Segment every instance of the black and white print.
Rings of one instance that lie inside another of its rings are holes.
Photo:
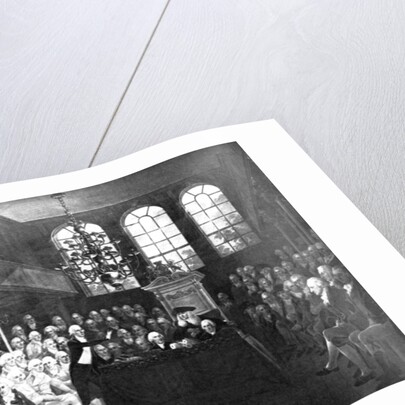
[[[186,154],[110,182],[71,191],[64,191],[32,198],[0,203],[0,404],[50,405],[63,404],[159,405],[254,404],[327,404],[346,405],[405,378],[405,337],[341,262],[261,171],[237,143],[227,143]]]

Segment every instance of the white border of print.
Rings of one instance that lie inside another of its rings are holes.
[[[0,185],[0,202],[10,201],[83,188],[107,182],[147,168],[183,154],[207,147],[229,142],[237,142],[259,167],[292,205],[339,258],[397,325],[405,332],[405,318],[403,314],[403,303],[398,300],[405,295],[405,260],[320,169],[274,120],[269,120],[208,130],[176,138],[120,159],[88,169],[61,175]],[[389,403],[399,405],[401,396],[400,391],[405,394],[405,381],[359,400],[358,405]]]

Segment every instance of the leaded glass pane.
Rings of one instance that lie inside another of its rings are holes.
[[[202,211],[202,207],[198,204],[195,202],[191,202],[185,206],[186,211],[190,214],[194,214],[198,212]]]
[[[184,193],[184,194],[182,198],[182,204],[185,205],[193,201],[195,197],[189,193],[188,192]]]
[[[197,186],[192,188],[188,190],[189,193],[195,196],[196,195],[201,193],[202,191],[202,186],[200,185],[201,186]]]
[[[234,253],[234,251],[228,243],[217,246],[217,248],[220,255],[223,256],[227,256],[233,253]]]
[[[147,216],[140,218],[139,222],[145,230],[146,232],[150,232],[154,230],[158,229],[158,227],[156,223],[151,217]]]
[[[102,228],[99,226],[94,224],[87,223],[84,227],[85,231],[89,233],[96,232],[103,232]],[[106,234],[105,236],[107,236]]]
[[[244,220],[243,219],[241,215],[239,213],[235,212],[227,215],[226,214],[226,218],[230,221],[231,224],[235,224],[240,222]]]
[[[222,216],[222,213],[217,209],[219,208],[214,207],[213,208],[207,209],[205,212],[210,219],[213,219],[218,218]]]
[[[148,207],[142,207],[133,211],[131,214],[139,218],[144,216],[147,215]]]
[[[169,238],[170,237],[176,235],[180,233],[179,229],[173,224],[165,227],[161,229],[165,235],[165,236]]]
[[[165,240],[156,244],[156,246],[162,254],[168,252],[173,249],[173,247],[171,243],[166,240]]]
[[[230,226],[230,223],[223,217],[216,219],[213,222],[218,229],[223,229]]]
[[[218,192],[216,193],[211,195],[212,200],[217,204],[219,204],[228,201],[227,199],[222,192]]]
[[[57,239],[59,240],[68,239],[72,237],[72,231],[70,229],[64,228],[57,233]]]
[[[210,194],[212,194],[219,191],[218,187],[211,185],[204,185],[203,188],[203,193]]]
[[[236,239],[232,240],[231,239],[230,244],[236,252],[237,251],[242,250],[247,247],[247,246],[243,240],[241,239],[243,238],[238,238]]]
[[[143,235],[135,237],[135,239],[139,246],[141,247],[149,245],[153,243],[150,237],[146,234]]]
[[[189,270],[188,266],[183,262],[185,261],[179,261],[181,262],[177,262],[176,265],[177,266],[181,268],[181,270],[188,272]]]
[[[166,238],[162,231],[161,230],[157,230],[155,231],[147,233],[154,242],[158,242],[163,240],[166,239]]]
[[[173,261],[171,262],[176,263],[181,260],[181,258],[178,253],[174,251],[164,255],[165,259],[168,261]]]
[[[218,208],[221,212],[221,213],[225,215],[230,213],[234,211],[235,211],[235,209],[233,205],[229,202],[226,202],[219,205],[218,204]]]
[[[201,213],[195,214],[193,216],[194,220],[200,225],[205,223],[209,221],[211,219],[203,212],[199,212]]]
[[[217,231],[218,230],[216,226],[215,226],[213,222],[208,222],[208,223],[201,225],[201,228],[206,235],[208,235],[212,233]]]
[[[214,246],[220,245],[220,244],[225,242],[225,240],[221,233],[217,232],[217,233],[210,235],[208,238]]]
[[[127,226],[138,223],[139,219],[139,218],[131,213],[132,214],[127,215],[127,216],[124,221],[124,226]]]
[[[199,268],[203,267],[204,264],[203,263],[199,258],[198,256],[194,256],[190,258],[185,260],[186,265],[191,269],[189,270],[195,270]]]
[[[131,225],[127,228],[131,235],[136,236],[140,235],[145,233],[145,231],[141,225],[139,224],[133,224],[135,225]]]
[[[180,234],[178,235],[171,238],[170,237],[170,241],[175,248],[186,245],[187,243],[186,239],[183,237],[184,236]]]
[[[167,214],[163,214],[163,215],[158,216],[154,218],[155,221],[160,228],[164,227],[165,226],[170,225],[172,222],[168,215]]]
[[[229,241],[238,237],[239,237],[238,233],[232,228],[227,228],[221,232],[224,237],[227,241]]]
[[[160,255],[160,252],[155,245],[151,245],[146,247],[145,247],[142,249],[146,256],[150,257],[149,258]]]
[[[149,206],[148,213],[149,216],[154,217],[165,213],[165,212],[161,207],[155,206]]]
[[[204,209],[206,209],[214,206],[214,204],[210,197],[208,195],[204,194],[200,194],[196,196],[196,200],[199,205]]]
[[[185,247],[178,249],[178,252],[183,259],[186,259],[192,256],[195,256],[196,254],[194,250],[190,247],[186,246],[188,247]]]

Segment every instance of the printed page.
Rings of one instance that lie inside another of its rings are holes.
[[[118,160],[90,169],[51,177],[0,185],[0,264],[1,268],[0,331],[1,400],[5,403],[102,404],[286,404],[398,404],[403,402],[405,367],[405,322],[401,313],[402,287],[405,283],[404,260],[274,120],[209,130],[181,137]]]

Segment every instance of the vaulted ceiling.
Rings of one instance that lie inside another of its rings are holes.
[[[215,147],[215,152],[210,148],[187,154],[117,180],[90,187],[67,192],[64,200],[72,213],[84,212],[113,205],[136,198],[159,189],[181,179],[186,178],[204,171],[218,167],[220,163],[217,157],[218,153],[232,152],[235,146],[231,144]],[[19,222],[27,222],[52,217],[64,216],[64,212],[58,202],[48,195],[38,197],[0,203],[0,217]],[[63,192],[63,184],[60,191]]]

